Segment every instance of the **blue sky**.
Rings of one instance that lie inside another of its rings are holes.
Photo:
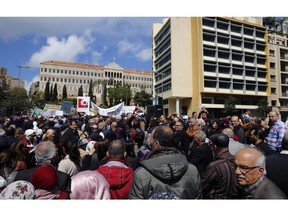
[[[56,60],[95,64],[105,66],[116,58],[115,62],[125,68],[148,70],[152,70],[152,23],[161,22],[164,17],[179,16],[258,16],[260,11],[266,15],[273,15],[270,10],[266,13],[261,10],[258,3],[249,1],[249,7],[243,3],[237,5],[237,11],[235,8],[227,10],[223,5],[229,6],[231,2],[227,0],[213,1],[215,0],[197,1],[192,4],[185,0],[172,1],[160,0],[149,2],[130,0],[109,0],[101,1],[89,0],[77,1],[73,0],[67,1],[51,0],[47,1],[31,0],[11,0],[1,3],[0,26],[0,67],[6,67],[10,76],[18,77],[18,70],[17,65],[23,65],[32,67],[27,69],[21,69],[21,79],[25,81],[27,89],[31,82],[39,79],[39,67],[41,61],[50,60]],[[276,9],[281,13],[285,7],[280,7]],[[254,7],[260,9],[255,12]]]
[[[125,68],[151,70],[152,66],[152,24],[156,22],[162,22],[163,18],[159,17],[75,17],[0,17],[0,67],[4,67],[8,69],[8,75],[15,77],[19,77],[19,72],[17,65],[31,66],[27,69],[21,69],[21,73],[20,78],[25,80],[26,86],[29,86],[31,81],[39,80],[39,70],[40,62],[48,60],[55,60],[68,61],[101,65],[105,66],[116,58],[115,62]]]

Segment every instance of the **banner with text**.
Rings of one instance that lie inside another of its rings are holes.
[[[99,115],[105,116],[109,116],[121,114],[121,111],[124,105],[124,102],[121,103],[112,107],[106,109],[98,107],[97,105],[92,102],[91,103],[91,108],[98,110]]]

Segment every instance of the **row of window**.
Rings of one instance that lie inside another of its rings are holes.
[[[215,28],[226,31],[230,31],[236,33],[245,35],[253,37],[264,38],[265,34],[265,30],[258,29],[257,27],[248,26],[231,21],[226,20],[222,20],[218,18],[206,18],[206,17],[202,19],[203,25],[208,27]]]
[[[103,74],[101,73],[89,72],[69,70],[56,69],[48,68],[41,68],[41,72],[55,73],[60,74],[75,75],[86,76],[103,77]]]

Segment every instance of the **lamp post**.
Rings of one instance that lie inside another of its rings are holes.
[[[18,87],[20,87],[20,75],[21,69],[26,68],[26,69],[31,67],[27,66],[20,66],[22,65],[18,66],[20,65],[17,66],[19,71],[18,78]]]

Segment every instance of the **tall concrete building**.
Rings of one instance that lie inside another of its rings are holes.
[[[271,90],[271,94],[268,98],[269,105],[272,106],[272,109],[281,112],[282,120],[286,120],[288,116],[288,40],[287,36],[278,35],[274,33],[275,34],[268,34],[269,50],[269,59]]]
[[[123,68],[118,64],[113,61],[113,62],[105,66],[101,66],[97,65],[72,62],[67,62],[57,61],[52,60],[40,63],[40,76],[39,91],[45,91],[45,87],[48,80],[54,86],[55,82],[57,85],[58,97],[61,98],[64,85],[66,85],[67,91],[67,96],[71,98],[77,97],[79,87],[82,85],[83,91],[84,96],[88,96],[89,87],[89,83],[92,78],[92,82],[97,82],[100,84],[94,86],[94,90],[93,95],[97,97],[97,102],[101,102],[102,86],[101,81],[106,80],[111,82],[108,87],[108,88],[118,84],[122,85],[126,84],[130,85],[133,95],[143,89],[148,93],[152,94],[152,87],[153,83],[152,76],[152,72],[140,70]]]
[[[163,107],[165,115],[175,112],[179,114],[184,113],[190,115],[194,111],[199,112],[202,107],[206,107],[212,115],[220,115],[224,107],[224,103],[226,98],[231,95],[236,99],[236,108],[241,111],[250,110],[255,110],[260,99],[270,97],[270,82],[268,52],[268,34],[266,29],[262,24],[262,18],[245,18],[241,17],[237,18],[219,17],[171,17],[163,20],[163,23],[157,23],[153,24],[153,64],[155,91],[156,94],[163,97]]]

